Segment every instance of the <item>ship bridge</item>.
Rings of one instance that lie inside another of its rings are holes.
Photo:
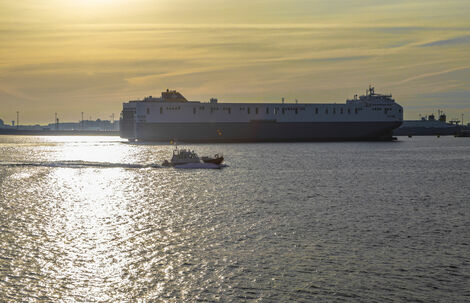
[[[146,97],[142,100],[135,100],[129,102],[165,102],[184,103],[189,102],[182,94],[175,90],[171,90],[167,89],[167,90],[161,93],[161,97],[156,97],[150,96]]]
[[[369,88],[366,92],[366,94],[361,96],[356,95],[355,94],[354,99],[348,99],[346,102],[347,104],[362,103],[366,105],[367,106],[375,106],[390,105],[396,102],[395,101],[390,93],[389,95],[375,93],[375,88],[371,86],[369,86]]]

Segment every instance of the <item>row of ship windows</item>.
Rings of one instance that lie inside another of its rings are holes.
[[[298,115],[299,108],[282,108],[281,110],[278,108],[274,108],[274,114],[278,114],[281,111],[283,115],[287,111],[294,111]],[[166,110],[181,110],[180,106],[175,107],[167,107]],[[212,112],[220,109],[217,107],[211,107],[209,111]],[[231,115],[231,108],[229,107],[225,108],[224,106],[223,110],[226,110]],[[362,110],[362,108],[355,108],[354,110],[355,114],[358,114],[359,110]],[[332,114],[336,114],[337,112],[336,108],[332,108]],[[339,111],[340,114],[345,114],[343,108],[340,108]],[[392,108],[384,108],[385,113],[392,110]],[[252,113],[251,112],[251,107],[246,108],[248,114]],[[255,114],[259,114],[259,109],[257,106],[255,109]],[[160,114],[163,114],[164,108],[160,106]],[[266,107],[265,111],[267,115],[270,112],[268,107]],[[315,108],[315,114],[319,114],[319,108]],[[329,114],[329,109],[325,107],[325,114]],[[351,115],[351,109],[349,107],[346,112]],[[147,108],[146,112],[150,115],[150,108]],[[193,114],[196,114],[196,109],[194,106],[193,110]],[[244,111],[245,109],[244,107],[240,107],[240,111]],[[373,108],[373,110],[383,110],[380,108]],[[200,107],[199,110],[204,110],[204,107]],[[300,108],[300,110],[305,110],[305,108]],[[401,109],[399,111],[401,114]]]

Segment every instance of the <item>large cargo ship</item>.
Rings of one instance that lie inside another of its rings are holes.
[[[213,97],[209,102],[189,101],[178,92],[173,90],[167,90],[158,98],[150,96],[143,99],[124,103],[120,123],[120,135],[132,141],[162,141],[177,140],[183,142],[274,142],[297,141],[344,141],[393,140],[393,130],[403,123],[403,108],[389,95],[376,94],[373,87],[369,87],[365,95],[352,98],[341,104],[297,103],[220,103]]]

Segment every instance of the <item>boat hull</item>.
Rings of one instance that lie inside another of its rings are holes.
[[[238,123],[137,123],[134,132],[134,136],[122,135],[127,134],[126,129],[122,130],[121,137],[141,141],[167,141],[175,139],[181,142],[286,142],[319,141],[363,141],[380,140],[382,141],[393,140],[393,130],[401,125],[402,121],[382,122],[316,122],[306,123],[300,122],[290,123],[268,122],[259,121],[261,122]]]
[[[204,158],[203,156],[202,161],[205,163],[210,163],[219,165],[223,162],[224,158],[223,157],[211,158]]]

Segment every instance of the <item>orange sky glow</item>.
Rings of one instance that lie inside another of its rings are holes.
[[[166,88],[177,89],[190,100],[208,101],[213,96],[224,102],[279,102],[283,96],[290,102],[341,102],[357,93],[362,94],[370,84],[375,85],[378,92],[393,94],[397,101],[405,107],[405,118],[410,119],[444,110],[450,118],[460,118],[462,113],[470,121],[470,3],[466,0],[434,1],[333,0],[329,1],[293,0],[222,1],[218,0],[94,0],[79,1],[65,0],[34,0],[12,1],[0,0],[0,118],[7,123],[16,119],[16,111],[20,111],[22,123],[51,123],[57,111],[61,121],[78,121],[84,111],[87,118],[109,119],[113,113],[118,117],[123,102],[158,94]]]

